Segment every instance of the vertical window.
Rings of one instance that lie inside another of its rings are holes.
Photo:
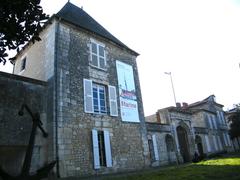
[[[225,126],[226,124],[225,117],[224,116],[224,112],[220,112],[222,120],[222,122]]]
[[[98,140],[99,152],[99,156],[100,166],[106,166],[106,159],[105,148],[104,143],[105,145],[104,140],[104,132],[102,131],[98,131]]]
[[[103,69],[107,68],[106,67],[106,65],[105,54],[104,45],[102,45],[96,42],[92,41],[91,44],[91,64],[96,67]]]
[[[217,126],[215,116],[211,116],[212,118],[214,129],[217,129]]]
[[[110,139],[110,135],[108,131],[100,131],[93,129],[92,132],[93,151],[94,168],[97,169],[104,166],[107,167],[112,167],[112,161],[111,148]]]
[[[151,160],[154,161],[155,159],[154,150],[153,146],[153,142],[152,139],[148,139],[148,143],[149,147],[150,155]]]
[[[107,114],[107,107],[106,103],[107,97],[106,87],[104,85],[100,85],[92,82],[92,80],[85,79],[83,80],[84,88],[84,112],[87,113],[92,113]],[[109,98],[108,96],[109,104],[110,116],[118,116],[117,96],[116,91],[116,87],[114,86],[108,85],[108,92]]]
[[[92,88],[93,92],[93,98],[94,112],[97,113],[101,113],[106,114],[107,110],[106,109],[106,98],[105,87],[97,84],[93,84],[93,90]]]
[[[211,149],[209,141],[208,135],[203,136],[205,137],[205,140],[207,148],[207,152],[211,152]]]
[[[213,128],[212,120],[210,115],[207,115],[209,126],[210,129],[214,129]]]
[[[215,151],[218,151],[219,150],[217,144],[217,139],[215,135],[214,134],[213,139],[214,147]]]
[[[220,136],[218,134],[217,139],[220,151],[221,150],[223,149],[221,139],[220,141]]]
[[[26,57],[22,59],[21,62],[21,66],[20,71],[21,71],[25,70],[26,66]]]

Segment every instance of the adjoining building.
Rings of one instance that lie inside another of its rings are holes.
[[[36,150],[35,154],[40,160],[33,163],[33,167],[40,167],[44,164],[53,160],[57,160],[55,171],[61,177],[92,175],[141,169],[150,165],[148,142],[139,81],[136,59],[139,54],[128,47],[110,33],[82,9],[68,2],[59,12],[50,18],[43,29],[40,34],[42,41],[33,43],[29,42],[17,55],[14,64],[14,74],[19,75],[27,79],[31,78],[45,82],[46,86],[41,101],[45,99],[46,105],[43,110],[44,126],[48,128],[49,136],[47,141],[44,146],[40,144]],[[33,86],[32,91],[38,90]]]
[[[183,103],[183,105],[177,102],[177,107],[170,107],[158,110],[155,115],[146,116],[146,121],[148,134],[148,138],[152,160],[152,165],[158,165],[176,162],[176,163],[187,162],[191,161],[193,159],[195,152],[201,156],[205,156],[226,151],[232,151],[232,144],[228,134],[228,128],[223,110],[223,106],[215,101],[215,96],[212,95],[203,100],[192,104]]]
[[[232,125],[233,126],[232,128],[236,127],[237,129],[236,124],[232,124],[233,122],[233,118],[236,118],[236,121],[239,121],[239,119],[237,119],[239,116],[240,108],[239,110],[239,105],[236,105],[236,107],[232,109],[227,111],[226,114],[227,123],[230,130]],[[240,136],[237,136],[237,134],[234,135],[234,133],[231,138],[232,138],[232,144],[235,151],[240,150]],[[234,129],[233,132],[235,131]],[[234,123],[236,123],[235,121]]]

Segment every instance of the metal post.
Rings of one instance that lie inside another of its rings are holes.
[[[177,102],[176,101],[176,97],[173,83],[171,72],[165,72],[165,74],[169,75],[171,80],[172,89],[174,98],[175,106]]]

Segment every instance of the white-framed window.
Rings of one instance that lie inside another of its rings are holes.
[[[84,109],[85,113],[92,113],[103,114],[107,114],[108,110],[106,101],[109,100],[109,112],[110,116],[118,116],[118,109],[117,100],[116,87],[114,86],[109,85],[107,86],[99,84],[92,82],[92,80],[85,79],[83,80],[84,88]],[[108,95],[107,92],[107,88],[108,90]]]
[[[90,60],[91,65],[94,65],[92,66],[102,69],[104,69],[105,71],[106,67],[106,60],[105,45],[96,41],[92,39],[91,38],[90,53],[91,57],[90,58],[91,62]]]
[[[101,167],[112,167],[112,157],[111,150],[110,135],[108,131],[101,131],[93,129],[92,132],[93,151],[94,169],[98,169]]]
[[[105,114],[107,113],[106,102],[106,93],[105,86],[93,83],[92,85],[93,99],[94,112],[96,113]]]

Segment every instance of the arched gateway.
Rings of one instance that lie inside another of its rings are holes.
[[[186,129],[181,126],[178,126],[177,129],[177,133],[179,145],[181,155],[182,155],[184,163],[185,162],[189,162],[191,160],[190,157],[189,145],[188,138],[188,134],[186,130]]]

